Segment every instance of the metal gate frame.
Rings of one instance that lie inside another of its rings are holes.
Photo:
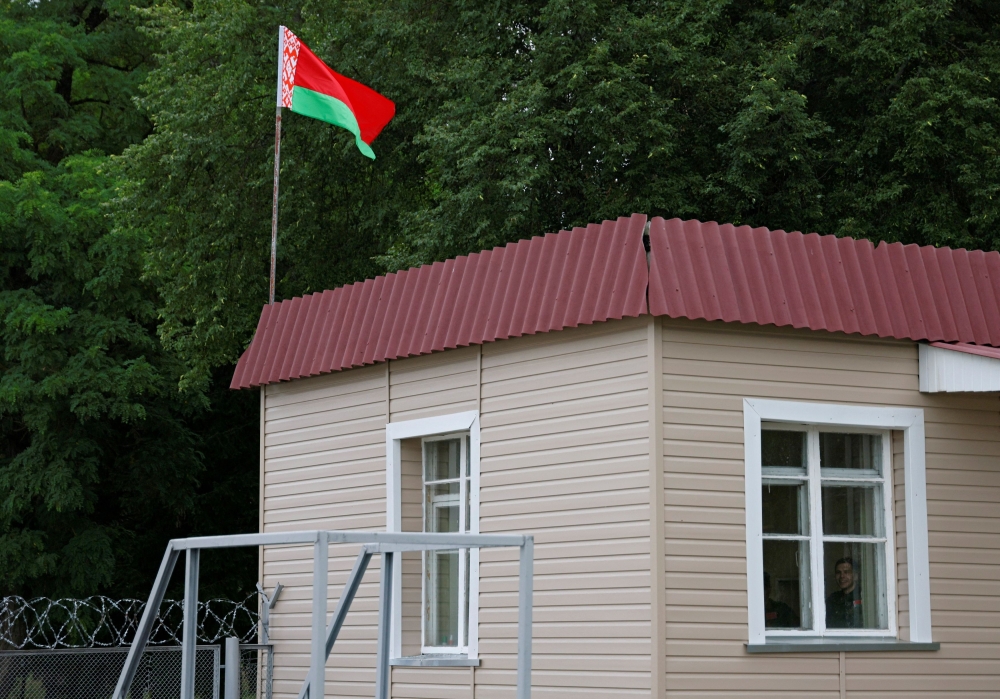
[[[197,631],[197,606],[200,553],[202,549],[314,544],[310,669],[299,693],[299,699],[324,699],[326,672],[325,665],[372,556],[380,552],[382,569],[380,589],[375,699],[389,699],[389,670],[392,579],[397,555],[403,552],[478,548],[519,547],[517,699],[531,699],[531,659],[533,592],[533,537],[529,535],[505,535],[357,532],[314,530],[282,533],[247,534],[176,539],[169,542],[112,699],[125,699],[152,629],[154,619],[181,551],[186,551],[182,638],[181,699],[194,699],[194,653]],[[330,544],[358,544],[362,546],[329,624],[326,620],[329,549]]]

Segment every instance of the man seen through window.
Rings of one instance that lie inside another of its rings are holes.
[[[771,599],[771,579],[769,573],[765,572],[764,577],[765,611],[765,626],[769,628],[798,628],[801,624],[798,616],[789,605],[781,601]]]
[[[853,559],[846,557],[838,560],[834,567],[834,576],[836,584],[839,589],[827,597],[826,604],[826,628],[864,628],[864,624],[862,612],[862,599],[860,586],[857,582],[857,577]]]

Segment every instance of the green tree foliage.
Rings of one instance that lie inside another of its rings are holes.
[[[901,241],[996,249],[1000,171],[997,98],[1000,81],[1000,6],[993,0],[818,1],[674,0],[423,1],[327,0],[155,0],[131,11],[122,0],[13,0],[0,9],[0,336],[3,377],[0,381],[0,584],[86,590],[109,584],[142,587],[167,535],[253,528],[256,448],[254,394],[226,391],[231,366],[252,335],[266,292],[270,224],[276,29],[286,23],[334,68],[372,86],[397,102],[397,116],[375,143],[376,162],[359,156],[347,132],[294,114],[284,115],[278,293],[288,297],[550,231],[635,212]],[[251,575],[253,560],[227,566]]]
[[[119,183],[107,155],[143,138],[150,125],[131,101],[144,74],[149,41],[137,32],[135,18],[113,2],[55,0],[6,3],[0,13],[0,262],[0,593],[82,595],[100,592],[135,594],[146,590],[168,537],[200,529],[254,526],[256,443],[250,448],[250,483],[232,483],[232,457],[248,450],[235,445],[247,419],[255,442],[254,421],[240,405],[221,408],[235,423],[219,429],[219,411],[205,411],[206,396],[178,391],[183,365],[162,347],[156,333],[157,292],[142,276],[147,243],[141,232],[111,232],[108,204]],[[251,515],[206,523],[202,508],[218,489],[214,512],[229,514],[231,497],[251,501]],[[215,457],[216,471],[205,473],[205,456]]]
[[[986,0],[889,0],[885,2],[744,2],[723,0],[488,2],[307,2],[293,7],[243,0],[196,0],[191,8],[160,6],[146,15],[163,49],[141,101],[156,125],[152,136],[123,156],[129,183],[119,203],[124,229],[148,231],[154,243],[148,271],[163,293],[161,335],[187,362],[186,380],[201,386],[213,367],[233,361],[249,340],[266,293],[271,185],[276,26],[284,22],[336,69],[371,85],[397,102],[397,117],[374,144],[378,161],[356,157],[346,132],[291,114],[284,118],[278,296],[311,292],[407,265],[431,261],[554,230],[637,212],[928,244],[995,248],[997,217],[1000,5]]]
[[[292,23],[309,45],[338,70],[377,88],[398,102],[397,116],[374,144],[378,160],[358,159],[340,130],[287,112],[283,139],[280,229],[280,294],[306,293],[381,272],[374,260],[398,229],[401,211],[415,210],[430,201],[416,137],[437,108],[437,100],[424,98],[431,68],[426,65],[452,38],[440,33],[447,7],[439,17],[371,3],[327,3],[298,10],[240,0],[196,1],[193,10],[163,4],[145,13],[149,28],[162,48],[140,101],[156,125],[149,138],[125,152],[121,162],[128,181],[118,202],[119,224],[126,230],[142,230],[152,239],[148,273],[163,293],[161,337],[189,363],[184,385],[204,386],[212,367],[234,362],[251,335],[267,295],[272,191],[277,26]]]

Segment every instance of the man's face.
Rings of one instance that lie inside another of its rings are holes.
[[[835,575],[836,581],[840,589],[845,592],[851,591],[854,586],[854,575],[853,566],[849,563],[844,562],[836,566]]]

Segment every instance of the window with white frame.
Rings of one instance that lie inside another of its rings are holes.
[[[435,417],[388,423],[386,428],[387,474],[387,530],[391,532],[414,531],[479,534],[479,490],[480,432],[478,412],[470,411]],[[436,656],[435,662],[444,662],[450,657],[463,656],[470,660],[478,658],[478,623],[479,549],[459,549],[402,554],[402,573],[394,577],[391,644],[391,657]]]
[[[469,550],[424,551],[422,565],[422,653],[468,653],[469,587]],[[423,438],[423,531],[438,533],[469,533],[471,512],[469,455],[471,438],[467,434]]]
[[[923,410],[754,399],[744,399],[747,571],[749,644],[793,643],[796,637],[872,636],[898,641],[895,555],[892,433],[901,432],[903,472],[902,487],[907,565],[908,626],[908,642],[932,643],[927,528],[925,458]]]
[[[834,632],[895,634],[895,608],[890,433],[811,426],[764,423],[761,432],[761,496],[765,627],[772,635]]]

